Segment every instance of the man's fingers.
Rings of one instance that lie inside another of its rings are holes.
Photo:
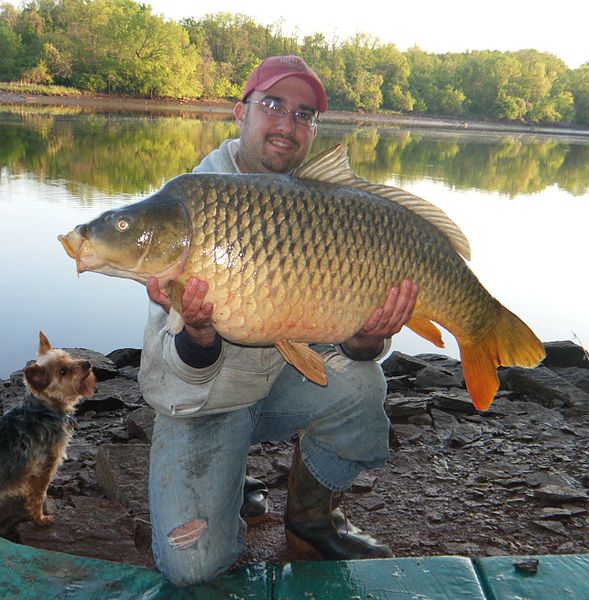
[[[404,283],[404,290],[403,307],[402,322],[405,323],[410,319],[416,304],[417,297],[419,290],[419,285],[406,280]],[[403,297],[403,291],[402,294]]]
[[[207,282],[194,277],[190,277],[186,284],[182,300],[183,308],[183,317],[184,321],[194,327],[198,328],[209,324],[213,309],[213,304],[209,302],[205,302],[205,298],[208,291],[208,286]]]
[[[147,288],[148,297],[154,302],[158,304],[168,312],[169,312],[171,305],[167,295],[159,289],[159,283],[157,277],[148,277]]]
[[[400,286],[396,286],[390,289],[384,304],[382,308],[375,309],[370,318],[361,330],[361,333],[373,335],[381,335],[385,337],[390,337],[396,333],[409,321],[415,306],[419,286],[408,280],[404,280]]]

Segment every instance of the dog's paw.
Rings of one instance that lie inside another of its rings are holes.
[[[55,517],[51,515],[42,515],[41,517],[33,519],[34,522],[37,526],[41,527],[45,527],[49,526],[53,524],[55,520]]]

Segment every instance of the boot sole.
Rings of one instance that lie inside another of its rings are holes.
[[[298,553],[304,555],[307,559],[314,560],[323,560],[327,557],[316,548],[308,542],[299,537],[289,529],[285,528],[285,533],[288,546],[295,550]]]

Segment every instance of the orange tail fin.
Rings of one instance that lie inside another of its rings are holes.
[[[487,410],[491,404],[499,387],[499,382],[496,370],[498,366],[518,366],[531,368],[536,366],[545,356],[545,351],[541,342],[525,323],[505,307],[501,307],[501,311],[493,328],[482,338],[474,344],[461,344],[459,340],[463,370],[467,389],[474,405],[479,410]]]

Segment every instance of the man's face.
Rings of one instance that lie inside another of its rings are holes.
[[[260,105],[249,103],[269,97],[280,100],[289,111],[306,110],[317,111],[317,102],[313,90],[307,82],[297,77],[292,76],[284,79],[264,92],[255,89],[247,99],[246,104],[239,102],[234,109],[237,124],[240,130],[240,146],[237,159],[240,170],[245,173],[262,173],[267,172],[286,173],[301,164],[310,149],[316,133],[316,126],[308,127],[294,122],[294,116],[291,111],[283,118],[268,116]]]

